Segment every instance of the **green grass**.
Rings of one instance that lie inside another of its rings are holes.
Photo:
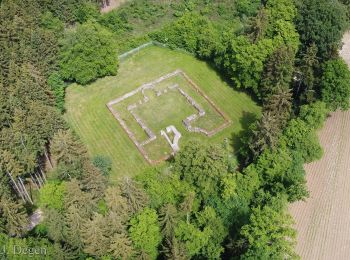
[[[70,85],[67,89],[66,98],[66,110],[65,118],[87,146],[90,155],[103,155],[108,156],[113,160],[111,179],[115,181],[118,177],[127,175],[131,176],[139,173],[149,166],[117,121],[106,107],[106,103],[130,91],[143,84],[158,78],[177,69],[183,70],[229,118],[232,122],[229,127],[209,138],[200,134],[193,134],[194,137],[200,138],[203,142],[220,143],[226,138],[234,138],[242,129],[244,123],[249,119],[249,115],[260,113],[260,108],[245,94],[234,90],[206,63],[184,53],[158,47],[150,46],[122,62],[117,77],[106,77],[84,87],[74,84]],[[164,147],[164,140],[159,139],[159,147]],[[152,152],[163,154],[162,150]],[[235,139],[230,142],[238,143]],[[184,129],[177,129],[183,133]]]
[[[136,108],[135,111],[144,121],[149,128],[157,134],[159,131],[172,124],[181,123],[182,119],[184,119],[188,116],[197,112],[190,104],[189,105],[186,101],[180,94],[173,90],[170,92],[159,97],[155,97],[148,102]]]
[[[118,112],[129,129],[134,135],[139,144],[149,139],[140,125],[136,121],[127,109],[128,106],[136,104],[138,106],[132,110],[152,131],[158,138],[143,147],[151,160],[158,161],[172,153],[171,147],[160,134],[160,130],[165,130],[167,126],[174,125],[182,134],[180,141],[180,146],[194,136],[203,137],[202,134],[198,134],[187,131],[182,121],[189,116],[195,114],[199,113],[180,92],[178,88],[168,89],[172,86],[177,85],[186,93],[189,94],[192,99],[205,110],[206,114],[190,123],[194,127],[200,127],[208,131],[212,131],[221,126],[226,122],[223,116],[215,110],[215,109],[186,79],[182,74],[177,74],[154,85],[154,89],[145,90],[145,95],[148,99],[148,102],[144,102],[144,96],[139,92],[128,98],[112,106]],[[156,95],[156,92],[163,93],[159,96]]]

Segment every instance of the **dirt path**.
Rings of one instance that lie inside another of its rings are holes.
[[[104,13],[106,13],[118,7],[122,4],[126,2],[127,1],[129,0],[109,0],[109,4],[108,6],[106,5],[105,7],[101,8],[101,12]]]
[[[333,260],[350,259],[350,111],[332,113],[319,135],[325,153],[323,158],[319,161],[306,165],[308,187],[310,192],[310,198],[305,202],[298,202],[291,205],[290,210],[296,221],[296,228],[298,232],[298,238],[297,251],[302,258],[306,260],[332,259]],[[341,54],[350,66],[350,33],[347,33],[344,37],[345,44],[341,52]]]
[[[340,54],[343,58],[349,65],[350,67],[350,31],[349,31],[344,35],[343,40],[343,42],[344,44],[341,51],[340,50]]]
[[[29,218],[29,223],[28,230],[32,230],[36,226],[43,220],[43,213],[41,209],[40,208],[33,212],[33,213]]]

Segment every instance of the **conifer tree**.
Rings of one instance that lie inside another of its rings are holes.
[[[120,259],[123,260],[132,259],[135,254],[135,251],[132,245],[132,241],[130,239],[126,234],[122,233],[117,233],[111,238],[110,245],[108,252],[116,259]]]
[[[180,242],[174,237],[170,238],[172,239],[167,239],[166,245],[164,249],[164,253],[166,257],[166,259],[173,260],[187,260],[192,259],[188,256],[187,252],[186,247],[184,243]]]
[[[179,214],[175,206],[171,204],[165,204],[160,210],[160,222],[163,236],[168,239],[172,238],[174,234],[174,229],[178,221],[179,215]]]
[[[7,231],[9,235],[22,235],[27,230],[29,222],[28,221],[28,217],[24,208],[23,205],[4,196],[3,195],[0,199],[0,215],[4,216],[5,222],[5,226]]]
[[[84,224],[81,230],[81,234],[82,240],[84,244],[84,252],[97,257],[101,257],[106,254],[109,244],[109,238],[105,236],[104,228],[105,229],[107,228],[105,224],[104,218],[101,214],[95,213],[91,220],[87,220]]]
[[[67,164],[71,164],[75,162],[80,160],[86,156],[86,150],[72,133],[71,131],[66,131],[60,130],[54,135],[51,141],[50,146],[51,155],[54,160],[55,164],[59,164],[61,162]]]
[[[276,49],[269,59],[267,60],[264,71],[261,84],[261,91],[265,99],[268,99],[272,95],[277,94],[281,90],[288,90],[291,82],[294,68],[295,52],[290,46],[282,45]]]
[[[148,201],[148,196],[144,191],[140,184],[133,180],[127,177],[125,177],[120,185],[120,187],[122,194],[127,200],[128,206],[129,206],[129,210],[133,213],[135,213],[139,211],[147,205]]]
[[[43,208],[44,213],[45,217],[44,219],[44,223],[47,229],[47,233],[49,238],[57,242],[64,241],[64,226],[65,224],[64,219],[64,215],[60,212],[55,209],[49,208]]]
[[[113,212],[119,216],[122,222],[126,222],[131,214],[127,199],[121,195],[121,191],[119,187],[108,187],[105,192],[105,200],[108,208],[110,212]]]
[[[246,154],[246,158],[249,162],[249,160],[255,160],[265,149],[272,148],[272,149],[277,145],[278,138],[281,133],[276,116],[267,111],[263,113],[263,114],[260,120],[251,127],[251,135],[248,140],[249,154]]]
[[[301,94],[301,101],[305,101],[309,103],[315,100],[317,93],[316,82],[317,84],[317,72],[319,69],[319,60],[317,56],[318,50],[316,44],[312,43],[309,47],[308,46],[305,52],[301,54],[301,57],[298,63],[299,67],[298,72],[300,78],[299,83],[296,87],[296,93],[297,95]]]
[[[265,36],[268,25],[268,14],[265,8],[263,7],[261,8],[260,8],[256,16],[256,17],[251,18],[249,32],[250,30],[250,35],[254,43],[255,43]]]
[[[90,161],[84,161],[83,163],[82,172],[83,170],[83,175],[81,181],[81,185],[82,189],[92,195],[93,200],[98,200],[102,198],[104,194],[104,191],[106,187],[106,183],[107,181],[106,179],[95,166],[94,167]]]
[[[264,108],[264,112],[268,112],[273,116],[276,118],[276,122],[277,126],[281,129],[283,129],[286,125],[291,116],[292,108],[292,95],[291,90],[287,88],[283,89],[284,88],[279,88],[276,92],[276,93],[270,96],[269,97],[264,105],[263,110]]]
[[[84,247],[84,242],[83,244],[81,230],[83,229],[84,217],[82,216],[81,209],[76,206],[77,205],[72,205],[67,208],[65,215],[65,222],[64,233],[65,241],[67,241],[73,248],[79,252],[82,252]]]

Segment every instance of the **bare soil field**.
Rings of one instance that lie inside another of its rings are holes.
[[[320,140],[324,150],[324,157],[319,161],[306,165],[308,187],[310,192],[310,198],[303,202],[297,202],[290,206],[290,211],[296,222],[296,228],[298,232],[298,237],[297,252],[302,258],[307,260],[332,259],[337,260],[350,258],[350,111],[344,112],[339,111],[331,114],[324,127],[319,133]],[[341,54],[350,66],[350,32],[344,36],[344,44]]]
[[[350,155],[350,111],[346,112],[339,112],[333,113],[320,133],[321,142],[325,153],[323,158],[319,161],[306,165],[308,187],[310,192],[310,198],[305,202],[298,202],[292,205],[290,210],[296,222],[296,228],[298,232],[298,238],[297,251],[303,259],[311,260],[314,259],[349,259],[350,253]]]

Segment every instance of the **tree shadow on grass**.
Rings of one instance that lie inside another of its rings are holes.
[[[234,82],[231,79],[225,72],[223,69],[218,67],[213,61],[204,60],[202,60],[206,62],[207,67],[214,71],[215,72],[217,76],[219,76],[222,81],[224,82],[234,90],[241,93],[245,93],[247,95],[256,103],[260,106],[261,105],[261,101],[252,90],[243,88],[238,88],[236,87]]]
[[[244,145],[245,145],[242,139],[249,133],[249,128],[252,123],[257,122],[255,121],[259,118],[258,117],[255,113],[244,111],[243,110],[241,118],[239,119],[240,125],[241,123],[242,129],[237,133],[233,133],[231,136],[230,143],[234,150],[236,155],[237,155],[240,148]]]

